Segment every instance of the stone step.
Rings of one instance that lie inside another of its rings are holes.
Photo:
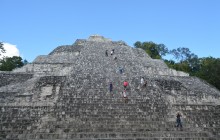
[[[129,121],[134,121],[138,119],[140,121],[152,120],[153,121],[164,121],[164,119],[159,117],[149,118],[145,117],[129,116],[120,116],[112,117],[111,115],[107,116],[98,117],[98,114],[97,116],[93,115],[94,116],[90,115],[92,116],[83,116],[75,114],[70,114],[69,116],[72,118],[80,118],[82,120],[101,120],[99,121],[106,120],[112,120],[119,119]],[[63,118],[61,119],[65,120],[69,117],[65,118],[65,116],[60,116],[60,118]]]
[[[49,128],[58,127],[60,131],[61,128],[62,130],[70,128],[71,132],[89,132],[87,131],[94,132],[108,132],[106,131],[113,132],[125,132],[129,131],[136,132],[141,132],[152,131],[150,132],[159,131],[176,131],[177,129],[174,125],[170,127],[171,126],[165,126],[159,125],[161,126],[145,125],[145,126],[123,125],[119,126],[121,125],[116,126],[112,125],[113,126],[107,126],[109,127],[99,125],[99,126],[86,125],[70,127],[67,124],[65,127],[59,126],[55,125],[57,126],[48,126]],[[192,131],[191,127],[185,127],[184,125],[183,131],[190,132]],[[14,133],[16,129],[13,130]],[[47,129],[46,127],[45,129]],[[55,130],[57,130],[56,128]]]
[[[117,129],[117,130],[126,128],[127,129],[134,130],[147,131],[156,130],[154,129],[161,130],[166,130],[166,131],[174,130],[176,129],[175,125],[177,124],[174,122],[167,123],[155,122],[150,122],[136,123],[131,124],[128,122],[123,123],[119,123],[115,122],[110,124],[109,123],[101,122],[81,122],[78,124],[75,122],[70,122],[67,124],[58,124],[60,123],[55,124],[54,122],[48,122],[46,128],[55,128],[53,127],[62,128],[69,128],[78,130],[79,125],[81,127],[79,128],[94,129],[92,130],[99,129]],[[1,126],[0,131],[6,131],[4,130],[10,131],[14,131],[19,128],[22,127],[23,127],[24,131],[28,126],[28,125],[21,124],[15,125],[7,123],[3,124],[2,123]],[[190,124],[184,124],[183,126],[185,131],[191,131],[192,125]],[[208,130],[208,127],[207,128]]]
[[[203,137],[199,138],[181,137],[177,138],[172,137],[168,138],[154,137],[156,138],[143,138],[140,137],[136,138],[92,138],[94,140],[217,140],[219,139],[211,138],[207,138]],[[65,140],[91,140],[91,138],[69,138],[65,138]],[[41,139],[37,138],[37,140],[63,140],[63,138],[60,139],[60,138],[53,139],[55,138]],[[31,138],[27,139],[23,138],[25,139],[19,139],[20,140],[36,140],[36,138]],[[10,139],[4,139],[7,140],[18,140],[18,139],[14,139],[8,138]]]
[[[131,105],[140,105],[148,107],[146,106],[152,106],[156,105],[161,107],[161,106],[165,104],[158,102],[158,103],[154,101],[146,102],[132,102],[128,97],[128,101],[125,105],[124,100],[124,98],[121,98],[117,101],[106,101],[104,100],[100,102],[96,101],[82,101],[66,100],[62,100],[63,102],[63,104],[70,104],[72,106],[83,105],[87,106],[85,105],[89,106],[87,105],[95,105],[110,106],[108,105],[118,106],[122,105],[123,106],[128,105],[126,106]]]
[[[110,116],[114,117],[129,116],[127,117],[136,116],[138,118],[144,118],[153,116],[155,113],[159,116],[157,117],[161,116],[161,117],[165,116],[166,112],[159,112],[155,111],[147,112],[137,112],[133,111],[130,109],[126,109],[115,111],[117,110],[111,110],[105,109],[110,112],[105,112],[100,109],[99,109],[84,111],[70,110],[72,109],[68,110],[62,110],[64,111],[60,110],[61,111],[63,112],[56,112],[59,114],[64,114],[64,113],[68,115],[69,114],[73,113],[82,115],[83,116],[92,116],[90,117],[94,116],[99,117],[105,116],[106,117]]]
[[[156,113],[157,115],[166,116],[166,115],[168,112],[168,110],[159,110],[159,108],[157,107],[151,107],[147,108],[136,106],[132,107],[128,106],[118,106],[116,107],[112,106],[107,107],[97,106],[82,106],[78,105],[80,106],[70,106],[63,108],[65,107],[60,108],[56,108],[53,110],[57,111],[53,113],[66,112],[70,112],[68,113],[74,112],[80,114],[78,113],[87,114],[92,114],[94,113],[102,115],[103,114],[101,113],[106,114],[112,113],[113,115],[116,114],[121,114],[125,113],[127,114],[146,115],[144,116],[149,115],[153,113]],[[38,113],[37,111],[31,110],[29,114],[24,114],[24,116],[28,116],[33,115]],[[4,115],[9,112],[5,112],[4,114],[2,113]],[[47,112],[51,112],[49,111],[44,111]],[[44,112],[41,113],[44,114]]]
[[[204,132],[191,132],[175,131],[171,132],[163,131],[156,131],[154,132],[146,132],[142,133],[138,132],[137,133],[133,132],[119,133],[121,132],[113,133],[115,132],[96,133],[91,132],[83,133],[65,133],[61,134],[53,133],[47,134],[49,133],[43,133],[29,134],[25,135],[25,138],[32,139],[53,139],[51,138],[58,139],[63,139],[61,138],[70,139],[131,139],[129,138],[135,139],[144,138],[142,139],[147,139],[151,138],[156,139],[158,138],[160,140],[166,138],[179,138],[178,140],[182,139],[185,140],[190,139],[194,140],[195,139],[199,139],[204,140],[201,138],[209,138],[208,134]]]
[[[172,137],[168,138],[154,137],[156,138],[143,138],[140,137],[136,138],[92,138],[94,140],[218,140],[214,138],[202,138],[204,137],[198,138],[182,137],[176,138]],[[65,140],[87,140],[91,140],[91,138],[67,138],[67,139],[65,137]],[[53,140],[54,138],[50,139],[38,139],[41,140]],[[59,140],[64,140],[62,139],[56,139],[54,140]],[[30,140],[37,140],[35,139],[27,139]],[[20,139],[23,140],[28,140],[26,139]],[[11,140],[13,139],[8,139]]]
[[[95,117],[86,117],[79,116],[71,118],[73,119],[85,121],[113,121],[118,120],[120,119],[110,117],[106,118],[108,117],[97,117],[99,118]],[[129,118],[119,120],[121,121],[130,121],[128,122],[133,121],[165,121],[165,119],[163,118],[154,117],[156,118],[150,118],[150,119],[146,117],[147,118],[138,118],[140,119],[133,118]]]
[[[142,127],[154,126],[165,127],[163,126],[174,127],[176,124],[176,122],[169,122],[153,121],[145,121],[141,122],[129,121],[124,120],[116,121],[117,120],[109,121],[84,121],[78,120],[81,126],[91,126],[98,127],[101,126],[102,128],[104,124],[106,128],[107,127],[126,127],[128,126],[139,127],[137,126]],[[66,126],[71,127],[75,127],[76,123],[75,121],[71,122],[72,121],[68,121],[64,124],[60,124],[58,121],[56,124],[57,126],[61,126],[65,127]],[[192,126],[194,124],[184,123],[184,127]],[[55,125],[53,121],[49,122],[47,122],[47,125]],[[4,126],[3,122],[2,125],[3,126]]]
[[[111,106],[109,105],[116,106],[125,106],[125,105],[127,106],[132,105],[130,106],[134,105],[133,106],[144,104],[144,105],[148,105],[151,103],[143,102],[141,103],[140,101],[139,103],[131,102],[128,98],[128,103],[125,104],[124,102],[124,98],[121,98],[117,101],[105,101],[103,100],[102,102],[92,101],[82,102],[78,101],[64,100],[62,101],[65,101],[61,104],[69,104],[71,106],[77,106],[82,105],[87,106],[92,105],[96,106],[94,105],[105,106]],[[161,105],[162,107],[162,103],[153,103],[154,106],[154,104],[157,105]],[[59,105],[58,103],[57,105]]]

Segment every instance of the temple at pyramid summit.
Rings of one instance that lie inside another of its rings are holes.
[[[192,77],[187,73],[171,69],[161,60],[150,58],[146,52],[139,48],[133,48],[129,46],[123,41],[116,41],[97,35],[93,35],[86,39],[77,39],[73,44],[60,46],[51,51],[48,55],[40,55],[32,62],[20,68],[15,69],[11,72],[0,72],[0,140],[88,140],[92,139],[107,140],[220,140],[220,91],[203,80],[196,77]],[[124,86],[125,81],[129,84]]]

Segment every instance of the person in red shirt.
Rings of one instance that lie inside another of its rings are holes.
[[[128,82],[126,81],[125,80],[123,84],[124,86],[124,90],[126,90],[128,85]]]

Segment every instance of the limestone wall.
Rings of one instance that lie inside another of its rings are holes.
[[[1,78],[0,83],[0,87],[3,86],[11,84],[16,83],[27,81],[27,80],[32,78],[33,76],[33,74],[23,73],[18,73],[4,72],[0,72],[0,80]]]
[[[15,72],[30,73],[34,75],[35,76],[51,75],[62,76],[67,75],[72,71],[73,71],[74,66],[71,65],[73,64],[65,63],[67,64],[59,63],[48,63],[44,64],[38,63],[31,63],[33,64],[28,64],[21,68],[13,70],[13,72]]]

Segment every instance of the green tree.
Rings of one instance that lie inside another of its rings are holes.
[[[209,83],[213,85],[220,90],[220,58],[206,57],[204,58],[200,58],[200,70],[195,73],[195,76],[200,77],[200,78],[205,80]]]
[[[177,60],[177,62],[173,61],[175,62],[170,63],[170,61],[165,61],[165,62],[168,66],[177,70],[178,70],[190,73],[192,76],[197,70],[198,72],[200,68],[200,64],[198,56],[193,53],[192,54],[190,50],[188,49],[190,48],[181,47],[172,50],[168,53],[174,56],[175,60]]]
[[[190,53],[192,52],[188,49],[190,48],[180,47],[179,48],[171,50],[170,53],[171,54],[173,55],[175,59],[181,62],[182,61],[183,61],[194,58],[194,57],[198,57],[193,53]]]
[[[143,50],[142,45],[143,44],[139,41],[138,41],[134,43],[134,46],[137,48],[142,48]]]
[[[191,72],[191,68],[188,63],[187,61],[183,61],[180,63],[181,62],[177,63],[173,60],[166,60],[164,61],[168,66],[169,67],[179,71],[183,71],[189,73]]]
[[[165,55],[169,54],[169,51],[167,47],[163,44],[158,44],[157,47],[157,49],[161,57],[163,56],[167,56]]]
[[[153,42],[149,41],[151,42],[143,42],[143,43],[139,41],[138,41],[134,43],[134,46],[137,48],[141,48],[146,51],[146,52],[151,58],[156,59],[160,59],[168,53],[168,50],[164,44],[157,44]]]
[[[22,61],[22,58],[18,56],[15,56],[11,57],[6,57],[1,60],[0,61],[0,70],[3,71],[11,71],[15,68],[18,68],[23,66],[24,65]]]
[[[5,50],[3,46],[4,45],[1,41],[0,44],[0,55],[1,57],[2,53],[5,53]]]

